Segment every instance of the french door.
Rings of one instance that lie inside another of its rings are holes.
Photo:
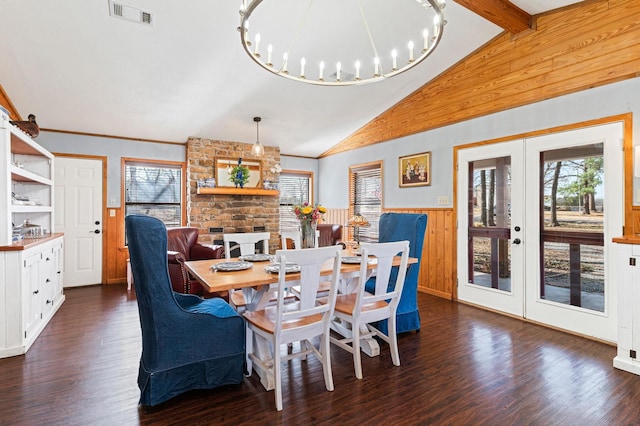
[[[613,123],[521,140],[461,149],[458,154],[458,299],[574,332],[611,341],[616,341],[616,280],[612,257],[612,237],[622,233],[623,213],[623,158],[621,146],[623,128],[621,124]]]

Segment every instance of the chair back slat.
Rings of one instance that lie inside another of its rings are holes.
[[[270,232],[253,232],[251,233],[227,233],[223,234],[223,240],[226,259],[231,258],[231,251],[237,247],[240,247],[240,255],[244,256],[257,253],[256,244],[262,240],[262,253],[268,254],[269,250],[269,246]],[[234,242],[234,246],[230,245]]]
[[[312,323],[322,326],[328,326],[335,304],[338,278],[341,264],[341,246],[331,246],[329,247],[300,250],[277,250],[275,262],[280,264],[278,287],[278,298],[275,330],[283,335],[297,333],[298,331],[284,328],[283,323],[293,320],[309,319],[307,327]],[[287,262],[292,262],[300,266],[300,279],[299,286],[300,290],[298,296],[299,302],[294,310],[289,306],[285,308],[285,298],[289,285],[286,280],[286,266]],[[318,292],[321,281],[327,281],[320,274],[323,264],[331,260],[333,268],[330,280],[331,284],[326,304],[318,303]],[[310,318],[319,314],[323,317],[318,321],[312,321]],[[306,324],[304,320],[300,322]]]
[[[377,260],[375,290],[373,295],[368,295],[365,291],[365,285],[367,278],[367,266],[366,262],[362,262],[360,270],[360,275],[359,296],[354,309],[360,310],[365,304],[383,300],[389,300],[390,308],[394,311],[398,304],[404,284],[409,254],[409,241],[397,241],[399,242],[377,243],[362,243],[360,246],[362,257],[375,256]],[[390,282],[393,259],[398,253],[401,257],[401,260],[396,277],[395,282]]]

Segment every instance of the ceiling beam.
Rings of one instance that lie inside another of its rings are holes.
[[[499,26],[512,34],[517,34],[523,31],[531,29],[532,21],[531,15],[519,8],[507,0],[454,0],[455,2],[468,9],[480,16]]]

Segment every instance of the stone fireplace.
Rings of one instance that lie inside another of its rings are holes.
[[[214,176],[215,158],[241,158],[253,161],[261,161],[262,173],[261,180],[271,177],[269,169],[280,162],[280,152],[278,147],[265,146],[265,155],[261,158],[252,157],[250,144],[190,137],[187,142],[187,209],[188,225],[200,229],[200,242],[207,244],[221,244],[223,233],[266,231],[271,233],[270,244],[270,253],[279,246],[279,196],[274,194],[264,195],[248,195],[250,188],[238,189],[231,194],[209,194],[205,195],[197,193],[197,180],[216,177],[216,185],[230,185],[227,176]]]

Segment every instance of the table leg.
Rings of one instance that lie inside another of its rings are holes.
[[[269,342],[262,337],[252,332],[247,327],[247,371],[250,376],[254,370],[257,373],[263,386],[267,390],[271,390],[275,388],[275,380],[273,366],[273,361]],[[270,298],[271,293],[268,289],[268,286],[264,286],[257,289],[247,288],[242,289],[245,300],[250,301],[246,306],[246,310],[251,310],[264,309]]]

